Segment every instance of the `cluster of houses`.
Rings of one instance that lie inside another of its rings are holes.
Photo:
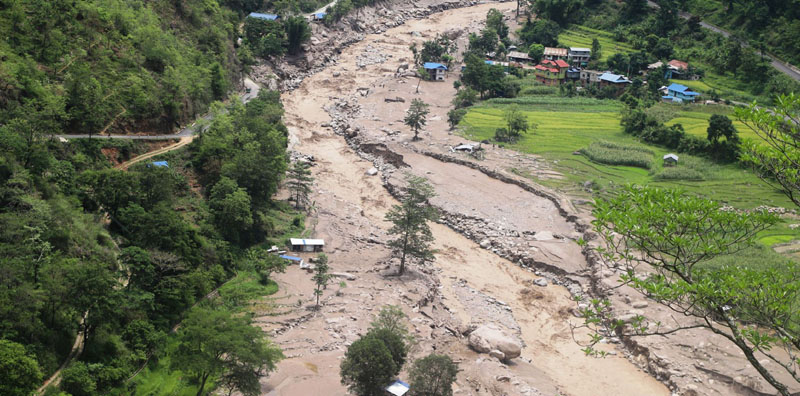
[[[252,18],[273,21],[278,21],[281,17],[280,15],[263,13],[251,12],[248,16],[248,18]],[[309,21],[320,21],[324,19],[327,13],[323,12],[311,14],[306,17]]]
[[[578,47],[562,48],[545,47],[541,61],[536,64],[537,60],[531,58],[525,53],[516,51],[516,47],[512,46],[506,56],[506,61],[495,60],[495,53],[486,54],[485,64],[502,66],[508,71],[510,67],[515,67],[532,70],[537,81],[547,86],[556,86],[566,82],[572,82],[584,86],[596,84],[600,87],[615,87],[619,93],[632,81],[625,76],[605,71],[590,70],[586,68],[591,57],[591,49]],[[668,86],[661,87],[662,101],[675,103],[694,102],[700,94],[681,84],[673,83]],[[669,79],[677,77],[690,77],[688,62],[673,59],[666,64],[664,79]],[[444,81],[448,70],[447,66],[439,63],[428,62],[423,66],[432,81]],[[660,70],[664,65],[661,61],[648,65],[648,72]]]

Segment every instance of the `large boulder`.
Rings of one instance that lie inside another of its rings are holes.
[[[502,352],[506,360],[515,358],[520,356],[522,347],[520,342],[514,337],[508,335],[493,323],[480,326],[471,333],[469,337],[469,344],[472,349],[480,353],[488,353],[495,349]]]

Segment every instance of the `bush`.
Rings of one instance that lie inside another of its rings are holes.
[[[676,166],[677,167],[668,167],[663,169],[662,171],[655,175],[655,180],[684,180],[699,181],[704,180],[703,174],[698,171],[694,169],[689,168]]]
[[[593,143],[587,147],[580,150],[581,153],[592,161],[608,165],[617,165],[638,167],[646,169],[650,169],[653,164],[653,152],[646,148],[638,146],[629,146],[603,141]]]

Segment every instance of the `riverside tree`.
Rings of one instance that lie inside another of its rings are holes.
[[[208,380],[216,381],[224,377],[229,386],[246,392],[252,389],[253,381],[258,382],[258,378],[267,372],[274,370],[276,364],[283,356],[280,349],[270,343],[259,328],[253,327],[249,316],[233,316],[228,310],[199,307],[192,310],[183,322],[178,334],[178,346],[172,355],[171,367],[188,374],[198,382],[198,396],[204,395]]]
[[[295,205],[295,209],[305,208],[309,200],[309,195],[311,191],[311,186],[313,182],[313,178],[310,171],[308,162],[299,160],[294,162],[287,175],[287,186],[294,200]]]
[[[404,120],[405,125],[409,126],[414,132],[413,140],[420,140],[418,133],[420,129],[426,125],[427,121],[427,116],[429,112],[429,105],[418,99],[413,99],[410,107],[407,111]]]
[[[287,39],[287,47],[289,54],[297,54],[300,50],[303,43],[311,38],[311,30],[305,18],[301,16],[289,16],[284,22],[284,27]]]
[[[404,340],[401,336],[385,328],[373,328],[365,335],[353,343],[346,352],[345,357],[340,366],[341,383],[348,386],[348,390],[360,396],[380,396],[384,395],[384,389],[401,370],[406,358],[408,349]]]
[[[328,273],[329,269],[328,263],[328,257],[323,252],[318,257],[317,262],[315,266],[314,273],[315,273],[312,279],[315,283],[315,288],[314,293],[316,300],[315,307],[318,308],[319,306],[319,300],[323,293],[323,289],[325,289],[331,277]]]
[[[424,178],[414,176],[409,174],[405,178],[408,185],[400,204],[394,205],[384,217],[393,224],[388,233],[396,238],[388,243],[395,254],[400,256],[401,260],[400,264],[399,275],[404,274],[406,261],[410,258],[423,262],[433,259],[433,251],[430,245],[434,239],[427,221],[435,221],[438,217],[438,211],[430,205],[429,200],[436,195],[433,189]]]
[[[639,315],[624,322],[613,317],[608,300],[593,299],[580,311],[585,321],[583,325],[591,330],[592,336],[585,349],[585,353],[603,355],[593,347],[608,334],[624,331],[630,336],[664,335],[692,328],[705,328],[725,338],[738,348],[760,375],[782,395],[789,395],[788,386],[777,379],[770,370],[785,370],[797,380],[798,350],[800,346],[800,317],[796,309],[800,296],[800,264],[788,259],[778,265],[768,265],[758,262],[738,262],[710,267],[706,261],[716,257],[731,257],[751,245],[756,234],[775,224],[778,218],[766,212],[739,212],[725,209],[718,203],[677,191],[629,186],[610,199],[600,200],[594,209],[595,227],[605,244],[598,249],[601,265],[622,266],[621,282],[679,314],[683,320],[668,324],[658,322]],[[772,364],[766,366],[757,353],[765,355]]]
[[[458,370],[457,364],[447,355],[431,354],[423,358],[415,361],[410,371],[410,387],[413,395],[426,396],[453,396],[452,383],[455,382]]]
[[[507,127],[498,129],[495,134],[495,140],[502,142],[508,142],[513,143],[519,140],[522,134],[535,127],[535,125],[528,122],[527,118],[525,116],[516,106],[512,106],[505,114],[505,119]]]

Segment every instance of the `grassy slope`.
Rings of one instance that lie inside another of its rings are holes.
[[[737,207],[750,208],[763,204],[787,207],[792,206],[783,195],[765,185],[753,174],[734,165],[723,165],[709,164],[705,180],[697,182],[665,181],[655,181],[652,174],[660,170],[662,161],[655,161],[655,167],[651,172],[638,168],[619,166],[608,166],[591,162],[586,157],[571,154],[595,141],[603,140],[625,144],[640,144],[636,139],[623,133],[619,123],[620,117],[619,112],[608,108],[610,102],[599,101],[595,111],[582,99],[557,98],[562,101],[562,111],[554,111],[552,103],[546,110],[529,104],[521,107],[528,119],[538,125],[536,132],[526,134],[521,141],[513,145],[514,149],[540,155],[556,162],[556,169],[564,173],[565,179],[545,183],[570,191],[587,180],[596,180],[602,184],[646,183],[667,187],[678,187],[725,202]],[[478,140],[492,138],[495,130],[503,125],[503,105],[492,103],[471,108],[460,125],[466,136]],[[657,159],[670,151],[660,147],[647,146],[653,150]],[[693,133],[699,133],[700,125],[692,125]],[[705,117],[709,114],[696,115],[689,113],[681,116]]]
[[[601,55],[600,60],[604,61],[611,56],[619,52],[626,53],[635,52],[636,50],[628,44],[620,42],[614,40],[610,32],[594,29],[583,26],[574,26],[559,35],[558,39],[561,44],[567,47],[578,47],[591,48],[593,38],[597,38],[601,46]]]

